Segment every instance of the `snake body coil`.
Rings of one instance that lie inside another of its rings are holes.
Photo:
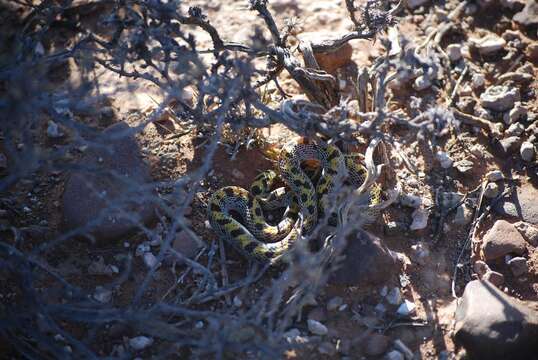
[[[227,241],[247,257],[262,261],[274,262],[290,249],[299,234],[297,227],[299,212],[302,216],[302,233],[309,233],[317,223],[319,217],[327,207],[327,197],[331,192],[336,180],[341,181],[345,178],[355,186],[360,186],[365,177],[365,169],[352,158],[344,156],[338,147],[334,145],[321,146],[316,144],[293,141],[283,147],[278,160],[279,174],[291,192],[287,192],[283,187],[273,191],[269,191],[278,175],[273,171],[266,171],[257,176],[249,191],[237,186],[228,186],[220,189],[213,194],[208,203],[208,216],[212,227],[219,237]],[[283,205],[288,205],[283,217],[278,225],[271,225],[266,222],[264,212]],[[316,185],[300,166],[304,161],[314,161],[320,164],[321,174]],[[380,188],[374,187],[370,192],[370,203],[377,203],[380,199]]]

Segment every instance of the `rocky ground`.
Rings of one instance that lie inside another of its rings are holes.
[[[413,137],[405,127],[394,126],[392,134],[401,148],[391,148],[390,160],[403,191],[400,198],[346,248],[347,259],[285,335],[294,348],[285,353],[286,358],[339,359],[473,359],[538,359],[538,189],[538,109],[536,76],[538,61],[538,3],[532,0],[484,0],[475,2],[410,0],[395,28],[415,45],[420,44],[433,32],[451,24],[437,44],[449,60],[447,72],[457,84],[452,95],[442,92],[436,78],[415,74],[391,89],[390,108],[414,116],[430,106],[454,101],[454,110],[468,115],[457,132],[441,138],[434,148],[430,142]],[[242,145],[232,160],[234,143],[220,145],[210,175],[203,179],[194,199],[186,203],[174,188],[154,186],[154,181],[178,179],[202,166],[208,134],[204,129],[185,129],[166,119],[145,127],[141,133],[114,142],[112,151],[79,149],[69,154],[74,160],[106,169],[114,169],[129,179],[129,192],[125,194],[125,179],[104,179],[99,173],[82,175],[74,171],[39,172],[35,177],[22,179],[1,196],[0,222],[4,230],[14,226],[31,240],[25,245],[28,252],[51,239],[77,238],[57,246],[45,261],[61,275],[90,293],[95,301],[119,307],[129,303],[148,270],[157,268],[142,301],[149,303],[175,298],[177,287],[192,287],[184,264],[158,259],[163,239],[167,236],[163,216],[152,199],[154,195],[174,208],[186,207],[185,228],[173,234],[173,248],[193,260],[206,255],[217,239],[206,221],[205,202],[212,191],[229,184],[247,188],[259,171],[274,167],[265,150],[279,146],[294,133],[279,124],[255,134],[262,139],[248,149]],[[142,124],[145,115],[164,95],[155,87],[98,69],[91,79],[99,90],[99,101],[72,110],[81,122],[109,134]],[[280,27],[286,17],[295,16],[301,21],[303,36],[321,36],[326,32],[345,32],[351,25],[343,1],[275,0],[269,2]],[[243,1],[186,1],[184,6],[199,5],[225,39],[246,43],[261,20],[243,7]],[[93,348],[101,356],[131,353],[144,359],[155,357],[163,350],[159,342],[120,324],[97,334]],[[369,65],[383,50],[379,42],[351,41],[351,52],[343,64]],[[53,122],[44,122],[35,139],[46,148],[71,142],[71,135]],[[246,308],[279,271],[273,270],[253,286],[234,293],[226,300],[238,308]],[[69,86],[81,81],[79,64],[67,63],[67,69],[57,70],[56,93],[60,99]],[[242,257],[226,247],[231,278],[244,272],[248,265]],[[128,219],[107,210],[109,197],[119,199],[139,216]],[[128,254],[134,255],[132,275],[117,287],[104,286],[119,276]],[[300,87],[283,73],[280,83],[287,93],[297,95]],[[13,161],[1,152],[0,169],[4,177],[12,173]],[[0,303],[15,298],[6,281],[0,292]],[[90,240],[76,237],[80,229],[92,231]],[[97,7],[86,15],[89,22],[103,10]],[[450,17],[460,5],[462,12],[456,19]],[[276,98],[277,89],[268,87],[269,96]],[[209,39],[201,36],[201,45],[209,45]],[[97,226],[90,225],[98,217]]]

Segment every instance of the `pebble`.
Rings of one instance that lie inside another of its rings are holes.
[[[236,307],[241,307],[243,303],[242,304],[242,300],[237,296],[234,296],[233,301],[233,305]]]
[[[412,257],[415,262],[423,266],[426,264],[426,259],[430,256],[430,252],[425,245],[421,242],[418,243],[411,246],[412,252]]]
[[[188,258],[193,258],[197,254],[201,247],[194,238],[191,237],[187,232],[182,230],[176,234],[175,238],[172,244],[172,248],[179,253]]]
[[[139,351],[144,349],[152,345],[153,343],[153,339],[145,336],[139,336],[132,338],[129,340],[129,344],[132,349],[136,351]]]
[[[521,102],[517,101],[519,102],[515,102],[514,107],[508,112],[503,115],[503,120],[507,125],[512,124],[521,120],[525,119],[527,116],[528,112],[527,108],[522,105]]]
[[[388,293],[386,297],[386,299],[389,304],[396,305],[400,304],[401,300],[401,296],[400,289],[397,287],[393,287]]]
[[[402,304],[398,307],[397,312],[398,315],[404,317],[411,315],[415,310],[416,309],[416,305],[412,302],[406,299]]]
[[[398,350],[403,353],[405,358],[409,360],[413,360],[415,357],[412,351],[404,344],[402,340],[398,339],[394,341],[394,347]]]
[[[307,322],[308,328],[310,332],[316,335],[325,336],[328,332],[328,331],[327,327],[318,321],[312,319],[308,319]]]
[[[528,269],[527,260],[523,257],[515,257],[510,259],[507,263],[509,266],[514,276],[518,277],[527,273]]]
[[[480,100],[483,107],[499,112],[503,112],[509,110],[513,108],[516,101],[519,101],[519,92],[517,88],[510,88],[507,86],[501,85],[496,86],[491,86],[484,91],[480,96]]]
[[[500,192],[498,184],[494,182],[489,182],[484,190],[484,196],[487,198],[491,198],[489,199],[496,198],[499,194]]]
[[[47,136],[50,138],[60,138],[64,136],[64,135],[60,130],[58,124],[57,124],[51,120],[49,120],[47,128]]]
[[[418,77],[414,80],[413,87],[416,91],[421,91],[430,88],[432,85],[432,83],[429,77],[427,76],[422,75]]]
[[[429,215],[429,211],[425,209],[419,208],[413,212],[412,217],[412,222],[410,226],[410,230],[419,230],[423,229],[427,227]]]
[[[498,287],[500,287],[503,283],[504,285],[504,275],[501,273],[495,271],[489,270],[483,275],[482,279],[488,281],[494,285]]]
[[[505,135],[512,136],[520,136],[525,131],[525,127],[520,123],[518,122],[514,122],[516,123],[512,123],[505,132]]]
[[[502,151],[505,156],[509,155],[517,151],[520,147],[521,142],[521,138],[517,136],[510,136],[499,141],[500,146]]]
[[[461,45],[459,44],[451,44],[447,46],[446,52],[449,58],[452,62],[456,62],[460,60],[462,58]]]
[[[151,250],[150,246],[148,242],[144,242],[140,244],[136,247],[135,254],[137,256],[141,256],[147,252],[148,252]]]
[[[373,333],[367,338],[364,350],[366,355],[371,356],[378,356],[386,352],[390,342],[390,338],[386,336],[381,334]]]
[[[456,213],[454,219],[454,223],[458,225],[466,225],[470,223],[472,221],[473,217],[473,210],[464,204],[462,204],[456,209]]]
[[[470,39],[470,42],[474,44],[474,45],[480,53],[482,55],[491,55],[503,49],[506,45],[506,41],[502,38],[496,35],[491,34],[479,39]]]
[[[472,77],[472,85],[473,89],[478,89],[482,88],[485,84],[486,80],[484,75],[481,73],[474,73]]]
[[[332,311],[336,310],[337,309],[343,304],[343,300],[342,298],[337,296],[331,299],[327,302],[327,310]]]
[[[447,169],[451,167],[453,163],[453,161],[450,157],[446,152],[445,152],[440,151],[436,153],[436,157],[440,164],[442,168]]]
[[[379,294],[383,297],[387,296],[388,292],[388,288],[387,286],[383,286],[379,291]]]
[[[534,145],[531,143],[526,141],[521,144],[520,151],[520,153],[521,157],[524,161],[529,162],[533,160],[535,153]]]
[[[374,310],[377,314],[382,315],[386,312],[387,309],[386,308],[381,302],[374,307]]]
[[[405,360],[404,355],[400,352],[396,350],[393,350],[386,354],[385,359],[388,360]]]
[[[524,26],[532,26],[538,24],[538,4],[536,1],[526,0],[526,4],[522,10],[514,15],[512,19],[516,22]]]
[[[298,337],[302,334],[300,332],[297,328],[294,328],[290,329],[283,334],[283,336],[289,344],[290,343],[294,343],[297,337]]]
[[[477,274],[481,277],[485,275],[490,269],[488,265],[484,261],[480,260],[478,260],[474,263],[473,268],[474,270],[476,274]]]
[[[150,252],[146,252],[145,254],[144,252],[143,258],[145,265],[150,269],[151,269],[158,265],[158,262],[156,257]]]
[[[97,301],[103,304],[108,303],[111,301],[112,297],[112,291],[108,289],[106,289],[101,286],[97,286],[93,295],[93,298]]]

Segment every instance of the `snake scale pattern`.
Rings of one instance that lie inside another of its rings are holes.
[[[307,234],[314,228],[327,206],[327,198],[338,179],[346,179],[352,186],[359,187],[365,179],[366,169],[352,156],[344,155],[336,145],[320,145],[302,140],[294,140],[285,145],[281,150],[278,161],[278,174],[271,170],[260,173],[252,184],[249,191],[237,186],[227,186],[216,191],[211,197],[208,203],[208,216],[211,226],[218,236],[229,243],[248,258],[264,262],[276,262],[290,249],[299,236],[299,214],[303,215],[301,232]],[[287,207],[281,220],[277,225],[270,225],[263,214],[279,207]],[[313,161],[320,165],[321,173],[311,178],[300,165],[308,161]],[[381,199],[381,189],[377,184],[369,190],[370,204],[378,204]],[[270,191],[279,175],[287,187]]]

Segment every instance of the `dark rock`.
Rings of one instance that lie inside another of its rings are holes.
[[[455,339],[456,344],[465,348],[471,359],[486,359],[490,360],[503,359],[536,359],[538,352],[538,313],[505,294],[487,281],[474,280],[468,283],[456,310]]]
[[[202,246],[185,231],[181,231],[177,233],[175,238],[172,244],[172,248],[179,253],[184,256],[188,258],[194,258]],[[175,255],[171,255],[170,258],[177,262],[179,260]],[[179,261],[180,263],[183,261]]]
[[[377,356],[385,353],[388,347],[390,342],[390,338],[386,336],[380,334],[374,333],[366,338],[364,350],[366,355],[371,356]]]
[[[488,281],[497,287],[499,287],[504,284],[505,280],[503,274],[495,271],[489,270],[482,276],[482,280]]]
[[[521,11],[517,13],[513,16],[513,20],[518,23],[525,26],[538,25],[538,2],[535,0],[527,0],[525,7]]]
[[[500,140],[495,139],[493,144],[495,148],[500,154],[502,156],[508,156],[514,153],[519,151],[520,146],[521,142],[521,138],[516,136],[511,136]]]
[[[511,259],[510,259],[507,264],[508,264],[514,276],[518,277],[527,273],[528,269],[527,262],[525,258],[523,257],[515,257]]]
[[[152,191],[147,190],[147,183],[151,181],[150,170],[141,158],[137,141],[130,135],[110,139],[108,148],[111,152],[101,149],[90,149],[79,163],[86,168],[97,169],[90,171],[76,171],[71,174],[66,182],[63,197],[63,205],[64,225],[69,229],[73,229],[88,226],[88,231],[98,240],[104,241],[118,238],[136,229],[139,224],[151,222],[155,216],[154,205],[147,200],[152,195]],[[103,131],[103,136],[115,136],[129,130],[129,126],[124,123],[117,123]],[[109,208],[111,203],[120,207],[121,211]],[[121,214],[128,213],[130,219]]]
[[[503,257],[508,254],[513,253],[520,255],[526,251],[526,242],[514,225],[504,220],[497,220],[491,229],[486,234],[483,239],[482,250],[485,260],[488,261]]]
[[[339,264],[340,268],[333,272],[329,281],[331,284],[351,286],[377,285],[384,284],[390,279],[397,275],[401,267],[401,263],[396,254],[385,246],[379,238],[361,229],[357,234],[355,239],[348,239],[348,244],[342,253],[345,257],[343,261]],[[378,270],[383,269],[383,271]]]
[[[538,225],[538,200],[538,190],[529,183],[527,183],[519,187],[508,197],[497,203],[494,208],[497,213],[506,216],[516,217],[526,222],[536,225]]]

